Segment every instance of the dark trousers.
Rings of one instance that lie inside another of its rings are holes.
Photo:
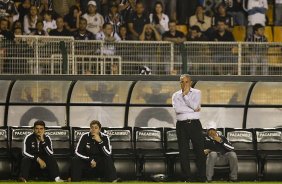
[[[196,164],[198,169],[200,180],[205,180],[206,178],[206,157],[204,153],[204,137],[202,133],[202,126],[200,121],[198,120],[192,120],[190,123],[186,121],[177,121],[176,128],[177,137],[178,141],[181,166],[184,181],[185,180],[189,180],[191,177],[190,165],[189,156],[189,143],[191,139],[193,146],[193,150],[196,156]]]
[[[95,159],[96,163],[96,167],[95,168],[91,168],[91,166],[90,161],[81,159],[82,158],[75,157],[72,159],[71,168],[71,181],[73,182],[77,181],[81,181],[82,175],[86,173],[91,173],[91,175],[96,175],[101,178],[103,178],[107,181],[112,181],[116,179],[117,179],[116,170],[113,162],[111,158],[112,157],[108,157],[104,156],[106,157],[102,157]]]
[[[26,157],[24,157],[21,162],[21,166],[20,177],[27,179],[29,178],[30,173],[31,169],[34,173],[34,171],[39,171],[37,170],[41,168],[40,167],[36,160]],[[44,170],[46,169],[50,178],[50,180],[54,181],[55,178],[59,176],[59,170],[58,165],[56,161],[53,156],[47,156],[43,157],[39,157],[46,162],[46,167]]]

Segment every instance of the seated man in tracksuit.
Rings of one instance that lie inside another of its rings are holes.
[[[75,156],[72,161],[71,166],[71,181],[80,181],[82,177],[83,171],[87,171],[94,175],[98,175],[99,178],[103,178],[107,181],[113,182],[117,181],[116,169],[112,160],[111,155],[111,147],[109,137],[105,134],[101,132],[101,125],[99,121],[94,120],[90,124],[90,132],[84,134],[80,137],[79,141],[75,150]]]
[[[19,181],[24,182],[29,178],[30,171],[33,169],[46,169],[49,175],[51,181],[62,182],[64,181],[60,179],[59,174],[59,170],[58,165],[56,161],[53,156],[53,151],[51,138],[47,135],[45,135],[45,125],[44,121],[39,120],[34,123],[33,132],[25,137],[23,144],[23,153],[24,157],[21,162]]]
[[[237,181],[238,165],[238,161],[236,153],[234,152],[234,148],[231,144],[223,135],[219,135],[214,127],[210,127],[207,131],[207,134],[205,138],[205,149],[204,151],[207,156],[206,167],[206,177],[208,182],[211,182],[214,174],[214,168],[217,164],[218,166],[222,165],[226,165],[229,164],[230,170],[230,181]]]

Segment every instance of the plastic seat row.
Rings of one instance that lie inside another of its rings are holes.
[[[113,153],[113,158],[119,177],[123,178],[127,180],[134,179],[150,179],[154,176],[166,176],[173,180],[179,180],[181,173],[180,164],[178,154],[178,147],[176,135],[176,130],[172,128],[136,128],[127,127],[125,128],[104,128],[104,130],[110,137]],[[240,129],[226,128],[224,129],[218,129],[219,133],[223,133],[233,144],[237,153],[239,162],[239,180],[255,180],[259,179],[268,180],[282,180],[280,172],[282,168],[282,129]],[[12,127],[6,128],[2,127],[0,130],[0,178],[5,179],[12,178],[17,176],[21,158],[21,148],[24,137],[33,130],[29,127]],[[47,128],[46,134],[50,136],[53,141],[53,146],[56,159],[57,159],[62,176],[66,178],[68,175],[70,159],[73,155],[74,149],[81,135],[90,130],[86,128],[72,127],[74,128],[65,127],[55,128]],[[196,171],[195,156],[192,150],[192,144],[190,147],[190,156],[191,160],[190,165],[192,174],[196,176]],[[224,177],[224,173],[219,172],[219,177]]]

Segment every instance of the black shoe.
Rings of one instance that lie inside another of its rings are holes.
[[[18,182],[22,182],[26,183],[27,182],[25,178],[21,177],[19,177],[18,180]]]
[[[212,180],[206,180],[206,183],[212,183]]]

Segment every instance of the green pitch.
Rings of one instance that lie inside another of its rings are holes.
[[[157,182],[150,182],[134,181],[123,181],[125,182],[121,182],[121,184],[154,184],[159,183]],[[84,182],[69,182],[69,183],[86,184],[100,184],[105,182],[86,182],[82,181]],[[53,184],[56,182],[27,182],[30,184],[37,184],[35,183],[44,184]],[[281,184],[282,182],[282,181],[280,182],[260,182],[258,183],[260,184]],[[12,181],[0,181],[0,183],[18,184],[20,183],[13,181]],[[223,184],[233,184],[229,182],[217,182],[215,181],[211,183],[214,184],[218,184],[216,183]],[[161,183],[168,184],[183,183],[183,182],[158,182]],[[238,183],[241,184],[254,184],[259,182],[240,182]],[[196,183],[194,184],[198,184],[200,183]]]

